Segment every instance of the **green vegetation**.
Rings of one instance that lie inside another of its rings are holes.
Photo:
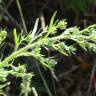
[[[27,56],[34,57],[38,62],[40,64],[46,69],[46,68],[50,70],[54,69],[54,67],[56,64],[56,58],[52,56],[47,57],[43,54],[41,53],[41,49],[44,48],[48,48],[49,52],[52,48],[53,49],[60,52],[65,55],[68,56],[72,54],[75,54],[77,46],[79,45],[80,47],[86,51],[91,52],[96,52],[96,25],[92,25],[82,30],[79,29],[81,28],[75,27],[67,28],[67,24],[66,20],[57,20],[55,21],[56,12],[55,12],[52,17],[50,23],[48,27],[47,25],[43,32],[41,31],[37,31],[38,24],[38,18],[37,20],[34,28],[32,32],[28,32],[30,33],[28,35],[24,35],[22,31],[19,35],[18,35],[15,28],[13,31],[14,45],[14,50],[8,57],[4,58],[2,52],[2,56],[0,60],[0,81],[3,82],[0,86],[0,90],[10,84],[10,81],[7,81],[7,76],[10,74],[16,77],[20,77],[22,78],[21,89],[22,87],[21,94],[19,95],[27,96],[29,96],[28,95],[32,88],[30,88],[30,84],[31,78],[33,75],[33,73],[28,73],[26,70],[26,68],[27,64],[18,64],[18,66],[15,66],[14,63],[17,57]],[[1,48],[2,50],[2,46],[6,43],[7,32],[5,30],[1,30],[0,35],[0,42]],[[74,44],[71,44],[69,45],[65,43],[69,40],[75,41],[74,42]],[[54,34],[58,33],[58,29],[63,31],[60,35],[56,35]],[[48,96],[52,96],[50,92]],[[26,90],[28,91],[23,91]],[[24,47],[21,47],[22,46]]]

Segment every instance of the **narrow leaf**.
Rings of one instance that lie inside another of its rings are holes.
[[[37,19],[34,26],[32,33],[32,37],[33,39],[35,35],[38,27],[39,18],[37,18]]]
[[[18,42],[19,42],[17,34],[16,29],[13,30],[14,41],[16,48],[18,46]]]
[[[50,22],[48,30],[49,34],[51,31],[52,26],[53,27],[54,20],[57,13],[57,10],[53,15],[50,21]]]

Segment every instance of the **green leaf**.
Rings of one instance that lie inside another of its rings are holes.
[[[6,83],[2,85],[0,85],[0,89],[4,88],[5,87],[11,83],[9,82]]]
[[[0,69],[0,81],[2,82],[4,82],[8,79],[6,77],[8,76],[9,72],[3,69]]]
[[[19,41],[16,30],[15,28],[13,31],[14,41],[16,49],[18,46]]]
[[[63,54],[63,55],[68,56],[67,52],[65,50],[64,52],[65,45],[62,43],[61,43],[51,46],[56,50]]]
[[[45,58],[46,62],[50,68],[51,70],[57,63],[55,59],[46,58],[46,60]]]
[[[0,30],[0,44],[3,42],[6,37],[7,33],[5,30]]]
[[[54,27],[56,27],[52,25],[54,25],[54,20],[57,13],[57,10],[53,15],[50,21],[49,27],[48,28],[48,32],[49,34],[53,32],[55,29]]]
[[[61,29],[61,30],[66,28],[67,23],[65,19],[61,19],[63,20],[58,21],[57,26],[56,24],[57,28]]]

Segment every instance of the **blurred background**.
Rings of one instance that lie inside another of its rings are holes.
[[[23,29],[25,34],[26,34],[32,30],[34,26],[36,19],[39,18],[40,20],[38,29],[42,27],[43,28],[49,24],[51,18],[53,13],[57,10],[57,14],[56,18],[59,19],[66,19],[67,23],[67,27],[77,26],[81,29],[85,28],[90,25],[96,23],[96,0],[0,0],[0,28],[5,29],[6,29],[8,33],[7,42],[6,47],[5,45],[3,49],[4,50],[0,51],[6,53],[3,55],[9,54],[13,49],[13,43],[12,32],[15,27],[18,31],[19,34]],[[45,80],[46,84],[47,84],[50,91],[53,95],[51,96],[96,96],[96,84],[95,87],[96,81],[92,83],[92,75],[94,72],[94,80],[95,78],[95,67],[96,63],[95,58],[95,54],[91,54],[88,52],[86,52],[80,48],[78,48],[76,54],[72,55],[68,57],[64,56],[61,54],[56,54],[56,52],[51,53],[56,55],[58,59],[58,63],[55,67],[53,72],[53,70],[44,70],[41,66],[37,67],[35,61],[30,60],[30,58],[23,58],[18,61],[23,62],[27,62],[28,64],[28,71],[31,71],[35,73],[35,76],[32,78],[31,85],[36,88],[36,90],[38,94],[38,96],[49,96],[47,91],[44,85],[44,81]],[[10,86],[9,87],[8,96],[18,96],[18,95],[20,91],[19,85],[20,87],[20,78],[15,78],[11,76],[7,78],[12,81]],[[42,51],[45,55],[46,51],[47,50],[42,49]],[[34,96],[31,92],[29,96]],[[43,81],[42,78],[43,75],[43,80],[44,79]],[[69,43],[71,43],[70,40]],[[42,72],[42,75],[40,75]]]

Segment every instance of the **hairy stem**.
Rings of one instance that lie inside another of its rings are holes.
[[[37,42],[30,45],[28,45],[19,50],[14,52],[8,57],[5,59],[0,63],[0,68],[4,67],[9,62],[13,59],[17,57],[19,57],[19,54],[23,53],[25,51],[33,47],[37,44]],[[21,55],[20,55],[21,56]]]

